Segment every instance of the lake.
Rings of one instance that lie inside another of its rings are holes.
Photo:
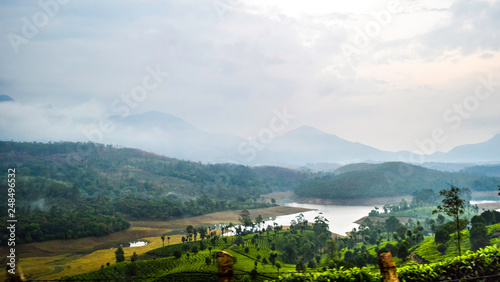
[[[329,221],[329,230],[334,233],[342,235],[346,235],[346,232],[350,232],[353,228],[357,228],[360,226],[353,221],[355,221],[369,214],[369,213],[375,206],[381,209],[384,205],[378,205],[362,206],[358,205],[354,206],[344,205],[328,205],[308,204],[304,204],[293,202],[284,204],[285,206],[298,207],[310,209],[314,209],[314,211],[303,212],[304,217],[310,222],[314,222],[314,218],[321,212],[324,217]],[[269,219],[265,222],[264,226],[271,225],[275,222],[279,225],[290,225],[291,220],[295,219],[298,214],[293,214],[275,217],[275,220]],[[490,200],[472,200],[471,205],[498,204],[498,201]]]
[[[353,222],[363,217],[368,215],[371,210],[374,209],[374,205],[368,206],[358,206],[334,205],[301,204],[293,202],[291,203],[284,204],[285,206],[298,207],[310,209],[316,209],[313,211],[303,212],[304,217],[310,222],[314,222],[314,218],[321,213],[329,222],[329,230],[334,233],[342,235],[346,235],[346,232],[350,232],[354,228],[359,228],[359,225]],[[269,219],[265,222],[264,226],[270,225],[272,226],[274,221],[279,225],[290,225],[291,220],[295,219],[298,214],[289,214],[291,215],[278,216],[275,220]]]

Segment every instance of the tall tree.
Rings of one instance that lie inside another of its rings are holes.
[[[162,243],[163,248],[164,246],[165,236],[163,235],[161,235]]]
[[[456,224],[457,232],[457,244],[458,248],[459,256],[461,255],[461,242],[460,221],[460,217],[464,212],[464,207],[465,201],[460,198],[461,188],[451,186],[450,190],[445,189],[440,191],[439,194],[444,197],[442,201],[442,205],[438,205],[437,209],[433,210],[433,214],[443,212],[454,219]]]
[[[203,226],[202,226],[198,228],[198,232],[200,236],[200,239],[203,240],[204,240],[207,234],[207,228]]]
[[[385,222],[385,226],[388,233],[388,240],[390,240],[390,235],[397,229],[400,224],[400,222],[396,217],[392,216],[390,216]]]
[[[252,226],[253,223],[250,217],[250,213],[247,209],[243,209],[240,214],[240,217],[238,219],[245,227],[250,226]]]
[[[259,225],[259,229],[261,225],[264,221],[263,218],[260,214],[256,217],[255,222],[255,223]]]
[[[187,237],[190,238],[195,229],[192,225],[188,225],[186,228]]]
[[[120,246],[115,252],[116,261],[117,263],[125,261],[124,251],[123,250],[122,246]]]
[[[323,216],[321,212],[320,212],[318,216],[315,217],[315,221],[313,224],[313,228],[317,236],[318,235],[324,233],[328,234],[329,232],[329,228],[328,219],[327,219]]]

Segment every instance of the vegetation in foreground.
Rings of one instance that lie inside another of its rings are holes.
[[[487,211],[472,218],[472,229],[459,230],[463,243],[462,248],[466,254],[459,257],[456,243],[457,233],[440,238],[437,233],[433,236],[424,237],[425,228],[418,222],[411,228],[406,224],[401,224],[397,218],[392,216],[375,223],[368,220],[357,230],[353,230],[348,237],[332,239],[328,229],[328,221],[319,215],[313,224],[309,224],[301,214],[291,222],[290,230],[284,230],[279,226],[271,226],[261,229],[259,218],[253,223],[247,212],[241,212],[240,223],[252,229],[236,228],[237,236],[217,236],[215,232],[204,227],[187,226],[184,243],[167,246],[150,251],[144,261],[134,262],[121,262],[104,266],[99,271],[65,278],[70,280],[113,279],[140,279],[144,281],[217,281],[215,253],[222,249],[233,255],[235,262],[234,268],[237,281],[263,281],[268,280],[299,281],[379,281],[380,275],[376,265],[378,254],[391,251],[398,265],[398,272],[402,281],[436,281],[484,276],[485,281],[496,281],[500,272],[500,251],[498,246],[500,222],[500,213],[493,211]],[[440,222],[432,228],[449,229],[457,223],[438,217]],[[430,264],[416,264],[415,259],[431,262]],[[433,257],[427,253],[437,251],[442,255]],[[444,251],[439,247],[445,244],[449,246]],[[117,250],[117,262],[122,260]],[[484,235],[470,237],[471,233]],[[495,244],[491,247],[486,247],[491,243]],[[478,250],[474,254],[469,250]],[[465,203],[458,201],[458,206]]]

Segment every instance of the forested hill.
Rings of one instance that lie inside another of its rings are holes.
[[[15,193],[17,214],[23,222],[30,222],[30,226],[21,226],[19,230],[31,235],[25,240],[43,240],[57,238],[69,238],[110,233],[128,227],[124,219],[166,219],[204,214],[216,211],[270,206],[272,204],[258,201],[259,195],[275,191],[294,189],[308,177],[304,173],[277,167],[250,167],[232,164],[204,164],[163,157],[135,149],[119,148],[90,143],[75,143],[71,142],[43,143],[0,142],[0,170],[6,174],[9,168],[15,169],[16,188]],[[7,193],[1,193],[0,200],[7,203]],[[75,222],[88,222],[89,226],[74,226]],[[3,191],[7,191],[7,185],[4,181],[0,186]],[[51,226],[44,226],[45,222],[50,222]]]
[[[166,197],[172,199],[186,200],[202,196],[206,196],[210,198],[227,199],[239,198],[243,201],[256,199],[260,194],[290,189],[305,179],[305,174],[293,170],[276,167],[250,167],[232,164],[204,164],[165,157],[134,149],[113,147],[89,143],[81,143],[63,142],[46,144],[42,143],[30,143],[0,142],[0,164],[5,172],[7,167],[16,167],[17,177],[25,180],[17,185],[29,185],[26,190],[19,190],[24,199],[34,200],[44,197],[74,196],[119,198],[129,196],[136,196],[140,198],[150,198]]]
[[[433,170],[401,162],[389,162],[380,164],[354,164],[345,166],[338,169],[331,174],[317,177],[299,186],[294,192],[299,196],[332,199],[344,199],[378,197],[410,195],[417,190],[426,189],[433,189],[436,191],[447,188],[452,184],[456,186],[478,191],[496,190],[500,181],[500,177],[492,177],[470,172],[445,172]]]

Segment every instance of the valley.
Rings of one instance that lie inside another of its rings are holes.
[[[25,143],[0,141],[0,169],[16,168],[16,206],[19,221],[17,243],[19,264],[28,278],[36,280],[57,279],[99,270],[104,266],[114,268],[124,266],[115,262],[115,249],[123,244],[125,260],[132,260],[132,255],[146,267],[152,258],[151,252],[157,252],[165,243],[174,245],[187,243],[187,227],[211,228],[214,247],[235,251],[237,257],[243,250],[231,243],[221,243],[222,228],[233,225],[231,241],[242,235],[250,241],[253,231],[246,231],[237,226],[247,221],[260,228],[275,232],[275,243],[284,248],[288,241],[287,237],[297,233],[298,229],[323,234],[322,239],[311,244],[319,247],[331,238],[342,246],[342,254],[363,243],[351,235],[365,224],[363,219],[369,218],[377,227],[370,227],[373,234],[363,239],[372,252],[363,261],[368,264],[376,253],[374,243],[380,248],[382,242],[400,244],[385,238],[383,224],[394,214],[402,225],[411,230],[416,221],[426,222],[426,234],[430,234],[431,206],[440,202],[436,192],[448,185],[445,179],[453,179],[454,184],[465,187],[463,196],[469,201],[478,200],[468,207],[467,218],[479,214],[480,209],[499,209],[494,190],[500,179],[495,173],[496,165],[475,166],[457,171],[441,171],[399,162],[349,164],[330,171],[317,172],[272,166],[246,166],[234,164],[205,164],[165,157],[135,149],[106,146],[100,144],[63,142],[53,143]],[[302,256],[291,258],[278,256],[287,272],[293,271],[295,260]],[[317,249],[322,255],[309,265],[328,265],[325,249]],[[321,230],[313,229],[319,217],[326,221]],[[148,242],[144,246],[128,247],[129,243],[137,240]],[[261,246],[265,255],[269,257],[271,245],[264,242]],[[252,270],[246,263],[241,270],[245,274]],[[242,221],[243,212],[247,210],[250,216]],[[248,263],[257,263],[258,258],[253,258]]]

